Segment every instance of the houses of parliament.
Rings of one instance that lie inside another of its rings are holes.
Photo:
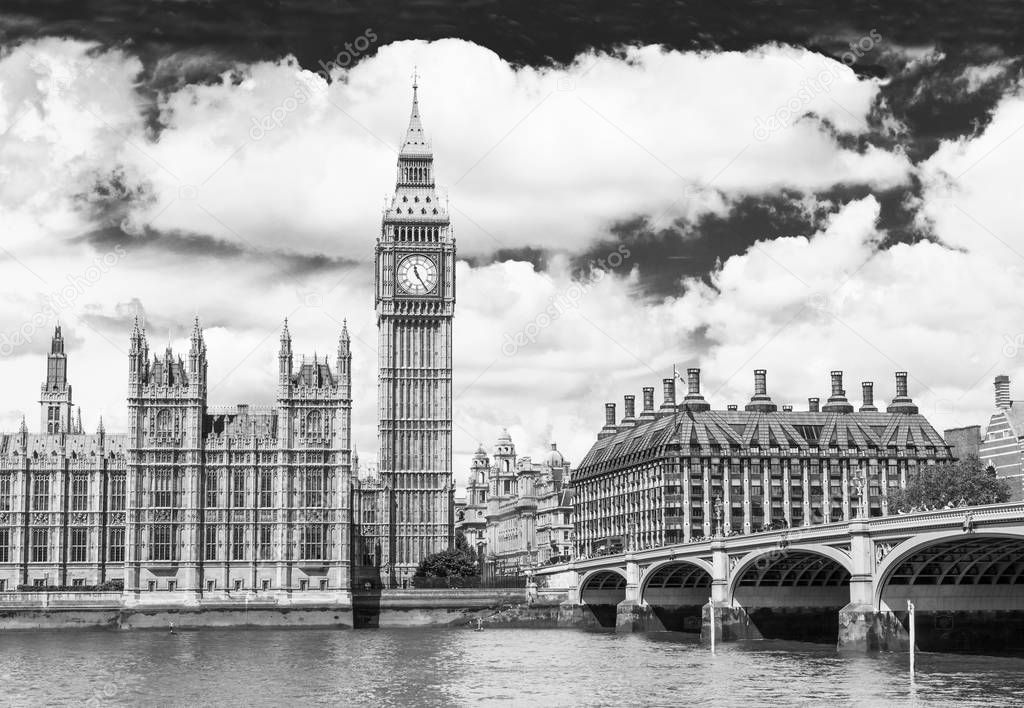
[[[137,320],[129,334],[127,432],[107,432],[101,419],[95,433],[85,433],[72,393],[65,342],[59,325],[53,334],[40,393],[40,432],[30,434],[24,418],[18,432],[0,435],[0,591],[21,588],[123,587],[127,598],[180,596],[197,599],[223,596],[233,591],[347,597],[355,573],[363,583],[371,575],[384,586],[406,583],[422,558],[452,543],[452,323],[455,299],[455,246],[446,206],[435,192],[432,149],[422,127],[414,82],[411,120],[399,154],[395,194],[384,214],[375,249],[375,304],[379,336],[379,475],[369,481],[356,479],[351,431],[353,361],[347,328],[337,333],[334,357],[296,357],[286,320],[280,334],[275,406],[210,406],[207,385],[208,352],[198,317],[193,325],[187,352],[151,351],[144,329]]]

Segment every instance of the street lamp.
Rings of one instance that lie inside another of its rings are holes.
[[[866,485],[867,479],[863,469],[859,468],[851,475],[851,485],[855,491],[859,501],[857,518],[867,518],[867,498]]]

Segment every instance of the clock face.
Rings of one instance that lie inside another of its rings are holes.
[[[397,272],[397,282],[403,292],[416,295],[422,295],[432,292],[437,284],[437,267],[433,260],[424,255],[417,254],[405,257],[399,264]]]

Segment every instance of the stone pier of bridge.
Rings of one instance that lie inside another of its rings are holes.
[[[918,609],[918,646],[925,651],[1024,651],[1024,505],[1018,504],[859,520],[806,529],[720,538],[668,548],[636,550],[614,556],[586,559],[548,572],[565,580],[567,598],[560,615],[564,624],[629,632],[676,631],[698,634],[707,642],[713,622],[717,641],[781,639],[830,643],[849,651],[907,650],[907,600],[912,600]]]

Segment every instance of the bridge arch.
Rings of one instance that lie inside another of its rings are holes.
[[[881,562],[876,565],[875,572],[876,581],[874,602],[876,610],[899,609],[883,607],[883,596],[894,575],[899,575],[909,579],[912,575],[915,580],[922,579],[921,573],[904,567],[908,563],[913,562],[915,556],[942,545],[947,552],[962,554],[969,550],[979,551],[985,556],[985,548],[979,546],[979,542],[964,546],[967,542],[985,539],[1004,539],[1017,542],[1024,553],[1024,530],[1011,529],[987,532],[967,533],[957,529],[918,534],[898,544],[889,551]],[[970,575],[964,575],[964,580],[973,577],[973,571],[968,571]],[[949,582],[927,583],[920,584],[954,584]],[[975,559],[975,567],[982,560]],[[895,583],[899,584],[917,584],[919,583]],[[947,579],[944,573],[941,578]],[[902,568],[905,572],[899,573]]]
[[[847,574],[847,580],[852,571],[852,561],[849,555],[839,549],[822,545],[792,545],[784,548],[757,550],[748,553],[739,560],[730,574],[729,597],[731,601],[735,601],[738,587],[749,585],[753,577],[750,571],[761,571],[759,581],[763,583],[772,579],[769,571],[783,573],[779,580],[786,582],[792,581],[798,585],[802,585],[793,573],[802,571],[806,572],[817,569],[811,563],[816,560],[829,561]],[[802,559],[803,563],[796,563]]]
[[[648,606],[657,622],[656,627],[667,630],[699,633],[701,629],[702,606],[710,599],[713,574],[712,565],[705,560],[695,559],[672,559],[652,565],[644,574],[641,580],[641,601]]]
[[[958,529],[919,535],[894,547],[876,567],[875,606],[879,612],[892,612],[901,623],[906,620],[908,600],[914,603],[918,617],[918,647],[926,651],[1024,651],[1024,529],[994,530],[974,533]]]
[[[786,547],[752,551],[739,560],[730,575],[729,596],[731,606],[745,611],[752,625],[763,637],[794,640],[832,643],[838,640],[838,612],[849,603],[849,588],[852,566],[851,558],[841,550],[823,545],[791,545]]]
[[[579,587],[580,603],[587,607],[599,626],[606,627],[616,627],[617,605],[625,599],[627,579],[624,571],[614,568],[605,568],[589,572],[581,578]]]

